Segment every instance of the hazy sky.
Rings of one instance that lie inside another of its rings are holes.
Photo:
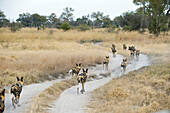
[[[138,7],[133,4],[132,0],[0,0],[0,10],[2,10],[4,12],[8,19],[13,20],[17,19],[19,16],[19,14],[25,13],[27,12],[32,14],[34,13],[38,13],[38,14],[47,16],[51,14],[52,13],[56,13],[57,17],[59,17],[65,7],[70,7],[74,9],[74,19],[81,17],[84,15],[90,14],[93,12],[99,11],[104,13],[104,15],[109,15],[112,20],[115,16],[118,16],[122,14],[123,12],[128,11],[136,11],[134,10]]]

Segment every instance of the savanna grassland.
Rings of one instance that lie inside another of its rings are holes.
[[[146,38],[146,39],[139,41],[139,42],[134,39],[134,40],[133,44],[131,42],[127,41],[125,41],[131,45],[135,45],[136,45],[136,48],[141,50],[141,52],[147,54],[152,62],[151,66],[142,68],[142,69],[135,71],[133,71],[128,74],[118,78],[116,78],[112,80],[107,84],[95,90],[91,95],[90,103],[88,105],[88,109],[87,111],[91,113],[149,113],[158,111],[163,110],[170,110],[170,62],[169,58],[170,54],[169,49],[170,48],[169,37],[164,36],[148,38],[145,37],[149,36],[150,35],[144,35],[142,36]],[[129,51],[118,51],[118,53],[122,54],[128,58],[129,58]],[[122,48],[121,47],[118,43],[118,49]],[[109,44],[105,44],[104,46],[109,46]],[[137,39],[137,35],[132,38],[136,37]]]
[[[24,76],[24,84],[36,83],[52,79],[57,78],[60,73],[63,73],[63,75],[67,75],[67,72],[77,63],[82,63],[82,67],[85,67],[89,65],[94,64],[101,63],[105,55],[105,51],[99,47],[92,46],[89,44],[82,45],[76,42],[79,34],[78,33],[76,39],[74,39],[75,34],[73,30],[70,34],[74,35],[72,36],[72,40],[66,38],[70,36],[66,32],[55,30],[53,34],[49,34],[50,30],[40,31],[33,29],[26,28],[14,33],[11,32],[7,29],[0,29],[0,44],[1,42],[0,49],[1,49],[0,54],[0,63],[1,61],[0,70],[0,83],[1,88],[8,85],[13,84],[16,80],[15,76]],[[64,40],[60,40],[62,36]]]
[[[10,29],[4,28],[0,28],[0,61],[1,62],[0,69],[0,83],[1,88],[15,82],[15,76],[24,76],[25,84],[35,83],[40,82],[46,80],[57,78],[59,73],[63,73],[68,72],[68,70],[75,66],[75,63],[82,63],[84,67],[91,64],[101,63],[103,59],[106,54],[106,51],[110,51],[111,44],[114,43],[116,44],[119,54],[123,54],[129,56],[129,52],[122,51],[122,44],[125,43],[128,45],[136,45],[137,48],[141,49],[141,51],[146,50],[146,52],[150,53],[154,52],[152,50],[153,47],[157,52],[166,51],[169,46],[170,39],[169,41],[168,35],[164,36],[161,35],[159,38],[155,38],[154,36],[147,33],[141,34],[137,32],[125,32],[120,30],[116,30],[112,33],[108,33],[106,29],[98,29],[81,32],[76,30],[72,30],[64,32],[64,31],[56,29],[48,29],[37,31],[37,28],[22,28],[21,30],[14,33],[9,30]],[[104,41],[101,45],[102,47],[97,46],[93,46],[89,43],[94,39],[97,41]],[[160,51],[157,49],[161,49]],[[82,44],[79,43],[86,43]]]
[[[169,35],[161,35],[157,37],[146,32],[142,34],[136,31],[128,32],[120,30],[116,30],[109,34],[106,29],[96,29],[83,32],[75,30],[64,31],[56,29],[47,29],[38,31],[34,28],[22,28],[21,30],[14,33],[6,28],[1,28],[0,31],[0,84],[0,88],[12,84],[16,81],[16,76],[24,76],[24,83],[25,85],[33,83],[42,82],[46,80],[56,79],[62,72],[63,77],[68,76],[67,72],[78,63],[82,63],[82,67],[86,67],[89,65],[101,64],[108,52],[112,52],[110,48],[112,43],[116,44],[117,53],[123,55],[128,58],[130,54],[129,51],[122,50],[122,44],[133,45],[143,53],[147,54],[152,61],[151,67],[146,67],[137,71],[132,72],[125,76],[114,79],[104,86],[98,89],[93,92],[91,101],[89,104],[89,108],[88,112],[109,112],[126,112],[124,111],[133,112],[150,112],[165,109],[170,109],[167,105],[170,104],[169,85],[170,81],[169,74],[170,70],[169,57],[170,40]],[[44,107],[48,107],[49,103],[57,97],[58,97],[61,92],[75,84],[75,79],[70,79],[59,83],[58,82],[35,97],[33,104],[31,106],[31,112],[40,112]],[[94,39],[101,42],[99,47],[90,43]],[[45,99],[49,99],[50,101],[43,105]],[[46,94],[46,97],[42,96]]]

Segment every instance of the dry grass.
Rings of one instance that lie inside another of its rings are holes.
[[[149,113],[165,109],[170,110],[170,59],[169,61],[170,51],[169,53],[170,44],[168,43],[161,42],[153,44],[152,43],[144,44],[138,44],[135,40],[133,44],[128,42],[126,43],[129,45],[134,45],[144,53],[148,54],[148,55],[153,63],[152,66],[143,68],[137,71],[130,72],[130,73],[126,75],[119,78],[114,79],[107,84],[100,88],[94,91],[91,96],[91,100],[88,106],[89,107],[88,112],[93,113]],[[119,53],[123,53],[126,57],[130,56],[128,51],[123,51],[122,48],[122,43],[117,43],[117,48]],[[102,45],[107,47],[111,44],[110,43],[106,43]]]
[[[83,67],[86,67],[88,65],[94,65],[98,63],[101,63],[105,55],[104,56],[105,51],[99,47],[95,47],[88,44],[83,45],[79,44],[74,41],[60,41],[53,37],[45,31],[41,31],[39,32],[35,30],[37,29],[29,29],[27,28],[15,33],[12,33],[6,29],[0,29],[0,43],[1,41],[0,50],[1,48],[0,55],[0,88],[15,83],[16,79],[15,77],[18,76],[24,76],[24,84],[26,85],[28,84],[40,82],[57,78],[59,73],[65,73],[74,66],[75,66],[75,63],[79,63],[81,62]]]
[[[24,83],[27,84],[44,81],[47,80],[57,78],[59,73],[66,72],[73,67],[75,63],[80,62],[82,63],[84,68],[88,65],[93,65],[97,63],[101,63],[105,55],[106,50],[111,52],[110,48],[112,43],[116,44],[117,53],[129,58],[129,51],[122,51],[122,44],[124,43],[128,45],[134,45],[144,53],[155,55],[150,57],[152,61],[156,61],[156,64],[160,60],[164,63],[151,68],[143,69],[146,71],[135,72],[131,75],[126,76],[112,81],[107,85],[95,91],[94,94],[99,91],[95,100],[92,112],[112,112],[109,110],[113,109],[114,111],[121,112],[116,110],[118,110],[135,112],[136,108],[139,111],[148,112],[161,109],[167,107],[167,95],[165,94],[165,90],[169,84],[169,81],[167,82],[169,76],[163,74],[160,76],[158,70],[163,70],[159,72],[164,72],[164,70],[169,69],[169,65],[163,65],[169,61],[169,57],[170,39],[169,35],[156,37],[147,33],[141,34],[137,32],[130,32],[116,31],[112,33],[105,32],[105,29],[100,29],[92,31],[81,32],[74,30],[72,30],[65,32],[55,29],[47,29],[43,31],[38,31],[34,28],[24,28],[19,31],[15,33],[10,32],[8,29],[0,28],[0,74],[0,88],[7,85],[14,83],[16,79],[15,76],[24,76]],[[41,111],[50,103],[42,104],[46,99],[53,100],[53,94],[55,99],[64,89],[72,86],[65,82],[55,84],[41,93],[36,97],[33,105],[34,107],[32,112]],[[79,44],[76,42],[89,42],[94,39],[99,40],[105,41],[101,44],[102,47],[93,46],[89,43],[85,43],[84,45]],[[155,82],[156,80],[156,84],[163,84],[161,88],[156,89]],[[136,101],[141,98],[145,101]],[[157,100],[155,99],[155,95],[159,99]],[[134,94],[134,88],[136,92]],[[56,93],[57,90],[60,93]],[[168,99],[170,99],[169,95]]]
[[[15,77],[18,76],[24,76],[24,84],[27,84],[39,82],[43,81],[48,80],[51,78],[57,78],[59,73],[63,72],[67,73],[66,72],[74,66],[75,66],[75,63],[80,63],[81,61],[83,67],[88,66],[86,65],[92,64],[101,63],[104,57],[103,52],[104,51],[94,50],[88,50],[90,51],[85,50],[84,51],[68,52],[46,51],[32,52],[34,51],[29,52],[17,53],[17,57],[19,57],[19,59],[15,61],[7,60],[1,61],[0,70],[0,81],[1,87],[14,83],[16,79]],[[11,54],[8,56],[12,56]],[[7,56],[9,55],[4,55]]]
[[[0,68],[0,87],[11,84],[15,82],[15,76],[24,76],[25,80],[25,84],[28,84],[43,81],[49,79],[49,75],[56,78],[60,72],[64,71],[68,71],[68,69],[72,68],[76,62],[82,62],[84,67],[85,65],[90,64],[100,63],[105,55],[103,50],[112,52],[110,48],[112,43],[116,44],[118,53],[123,55],[129,58],[129,51],[122,51],[122,44],[125,43],[128,45],[134,45],[138,48],[143,52],[144,51],[147,53],[153,53],[152,47],[158,52],[166,51],[168,53],[169,44],[170,40],[169,36],[165,36],[155,37],[146,33],[144,34],[140,34],[137,32],[130,32],[116,31],[112,33],[105,32],[105,29],[99,29],[92,31],[81,32],[74,30],[72,30],[65,32],[61,30],[53,29],[46,29],[41,31],[37,31],[36,28],[23,28],[15,33],[12,32],[6,28],[0,28],[0,62],[1,63]],[[89,43],[85,43],[84,46],[75,42],[80,42],[81,40],[88,41],[93,39],[105,41],[100,45],[106,48],[99,47],[93,46]],[[159,46],[163,46],[164,50],[163,48]],[[53,31],[53,33],[49,32]]]
[[[102,40],[108,42],[116,42],[114,43],[121,42],[125,42],[134,43],[134,41],[141,44],[152,43],[159,43],[161,42],[168,43],[170,42],[169,35],[156,37],[152,35],[150,35],[146,32],[145,34],[141,34],[136,31],[131,32],[127,32],[121,31],[118,30],[112,33],[109,33],[105,31],[105,29],[94,30],[92,31],[81,32],[76,30],[72,30],[65,32],[61,30],[54,29],[46,29],[41,31],[38,31],[34,28],[23,28],[19,31],[15,33],[10,32],[8,29],[1,28],[0,31],[0,42],[3,43],[7,43],[14,42],[18,43],[23,42],[28,42],[26,43],[32,42],[30,43],[41,40],[52,41],[79,41],[84,40],[86,41],[95,39],[98,40]],[[53,31],[53,34],[49,34],[51,30]]]
[[[149,67],[146,67],[137,71],[132,72],[125,76],[118,78],[114,79],[104,86],[94,91],[91,98],[92,99],[89,105],[90,110],[89,111],[89,112],[94,113],[128,113],[149,113],[157,111],[164,109],[166,109],[170,110],[170,75],[170,63],[168,64],[163,64],[165,63]]]

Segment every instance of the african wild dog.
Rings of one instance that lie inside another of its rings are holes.
[[[79,74],[77,77],[78,85],[77,90],[77,94],[79,94],[79,89],[81,84],[82,84],[82,88],[81,93],[85,92],[84,86],[85,82],[86,82],[88,69],[84,70],[83,68],[83,73]]]
[[[136,50],[136,56],[139,56],[140,54],[140,50]]]
[[[116,52],[115,46],[114,49],[112,46],[111,50],[112,49],[113,54],[117,53]]]
[[[123,50],[126,50],[127,48],[127,47],[124,43],[123,45]]]
[[[37,27],[38,32],[40,29],[41,31],[41,27]]]
[[[106,56],[106,57],[103,62],[103,69],[104,67],[104,63],[107,69],[108,69],[109,57],[110,56]]]
[[[121,68],[122,66],[124,71],[126,68],[127,59],[123,59],[123,62],[121,64]]]
[[[76,63],[76,67],[73,67],[70,73],[71,73],[73,77],[74,73],[76,77],[79,73],[81,69],[80,65],[81,67],[81,63],[79,64]]]
[[[0,113],[3,113],[5,108],[5,89],[3,89],[3,90],[0,94]]]
[[[131,56],[134,56],[135,52],[136,51],[131,50],[130,53]]]
[[[112,47],[115,48],[116,47],[115,44],[112,44]]]
[[[135,53],[136,48],[135,50],[135,46],[129,46],[129,49],[127,50],[134,51]]]
[[[95,45],[96,41],[94,38],[92,41]]]
[[[16,84],[11,86],[12,102],[12,104],[15,109],[16,105],[20,106],[19,105],[19,101],[21,92],[22,92],[23,82],[23,78],[22,76],[20,80],[17,76],[16,79],[17,77],[17,83]]]
[[[129,46],[129,49],[131,53],[129,54],[132,56],[134,56],[135,52],[136,51],[135,46]]]

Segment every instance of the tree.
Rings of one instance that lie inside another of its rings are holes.
[[[170,4],[169,0],[134,0],[133,2],[137,5],[141,5],[141,7],[139,8],[143,9],[142,12],[148,16],[148,22],[149,26],[148,27],[149,31],[157,36],[159,35],[163,27],[167,26],[168,27],[170,26],[166,24],[169,24],[169,17],[166,16],[167,12],[165,12],[169,10],[169,6]],[[168,29],[170,28],[166,28]]]
[[[74,24],[76,26],[78,26],[82,24],[88,24],[89,22],[89,15],[85,16],[82,16],[82,18],[77,18]]]
[[[22,13],[24,14],[19,14],[19,17],[16,21],[21,23],[23,27],[39,27],[45,25],[45,24],[47,21],[46,16],[42,16],[38,14],[32,14],[32,15],[29,13]]]
[[[109,28],[107,27],[111,28],[110,27],[115,24],[114,23],[109,17],[109,15],[105,15],[107,16],[103,16],[102,20],[103,28],[107,28],[105,27]]]
[[[96,12],[92,12],[91,17],[93,20],[94,18],[94,25],[98,27],[102,27],[103,13],[98,11]]]
[[[0,27],[5,27],[9,26],[10,22],[7,18],[6,20],[6,17],[3,11],[0,10]]]
[[[32,17],[33,26],[35,27],[42,26],[46,23],[44,22],[47,22],[47,20],[45,16],[42,16],[38,14],[34,14],[30,17]]]
[[[48,23],[49,21],[48,25],[53,28],[56,27],[58,26],[56,25],[60,25],[60,21],[57,17],[55,13],[51,13],[50,17],[49,15],[48,18]]]
[[[22,13],[24,14],[19,14],[19,17],[16,21],[21,23],[23,27],[32,27],[33,23],[32,17],[30,13]]]
[[[115,24],[119,27],[119,26],[123,27],[125,26],[129,26],[132,28],[130,29],[126,29],[127,27],[124,28],[127,30],[139,30],[141,27],[141,15],[132,11],[130,12],[126,12],[122,14],[122,15],[115,18],[114,19]]]
[[[62,22],[72,22],[73,20],[73,13],[71,13],[75,10],[74,9],[66,7],[66,8],[62,10],[64,10],[61,15],[60,18]]]

